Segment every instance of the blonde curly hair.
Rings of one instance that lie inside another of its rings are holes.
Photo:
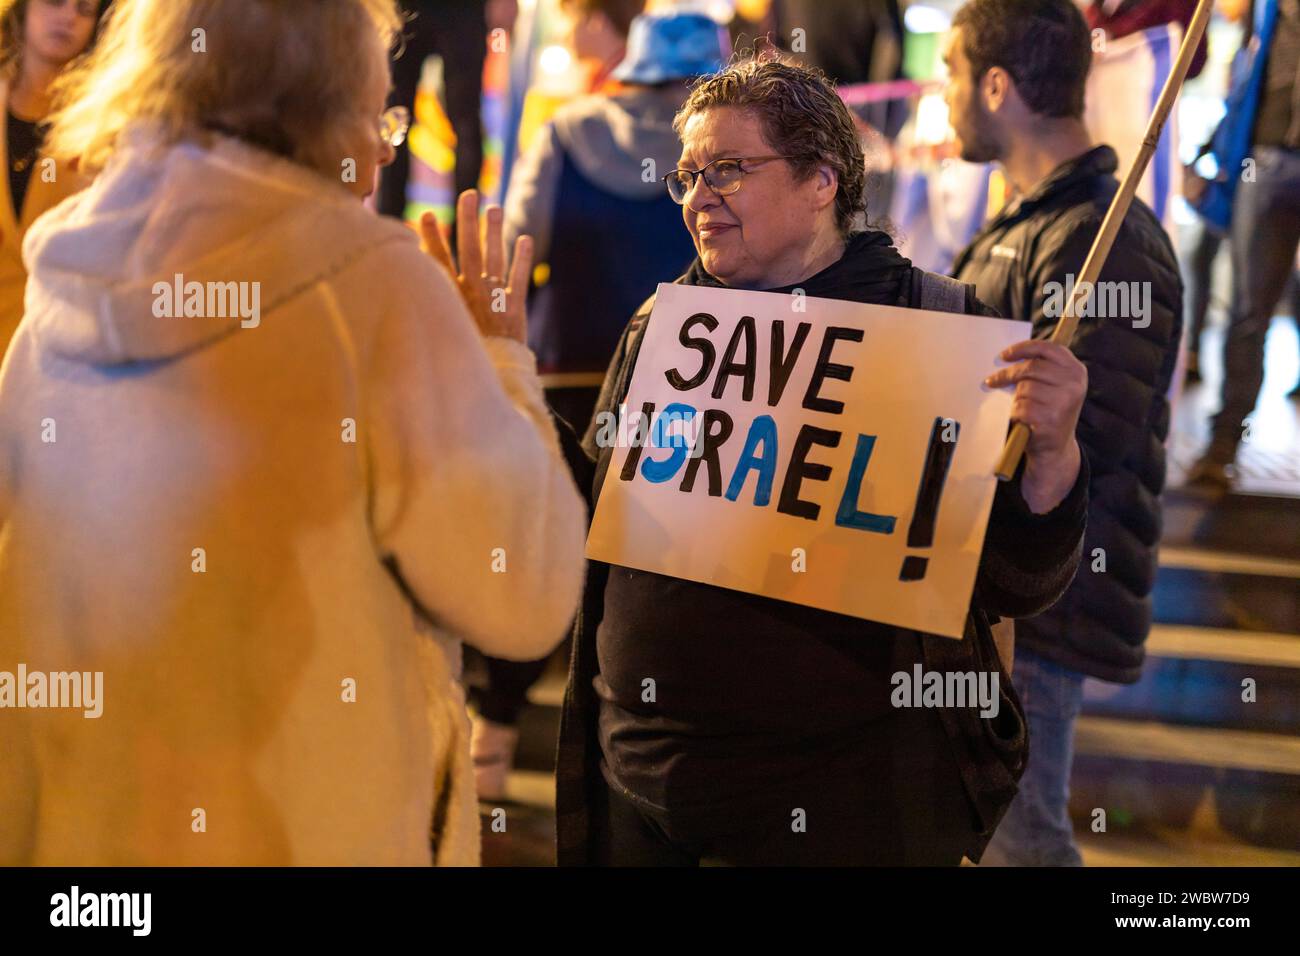
[[[367,71],[378,68],[361,39],[371,30],[389,50],[403,25],[395,0],[116,0],[93,52],[59,79],[54,88],[55,106],[45,150],[55,158],[77,162],[85,173],[97,173],[109,162],[124,128],[140,120],[155,123],[167,143],[213,130],[230,135],[331,175],[355,122],[374,123],[376,118],[359,115]]]

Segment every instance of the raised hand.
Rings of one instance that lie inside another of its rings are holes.
[[[486,208],[480,224],[478,192],[468,189],[458,198],[457,221],[460,225],[457,238],[457,262],[453,262],[448,242],[448,230],[440,226],[432,213],[425,213],[418,224],[422,248],[449,272],[455,281],[472,316],[484,336],[502,336],[526,343],[526,299],[533,255],[532,239],[521,235],[515,243],[513,260],[507,273],[506,254],[502,232],[503,214],[501,207],[493,205]]]

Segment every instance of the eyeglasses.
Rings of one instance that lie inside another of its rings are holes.
[[[379,134],[382,142],[395,148],[401,146],[406,139],[410,126],[410,112],[405,107],[397,106],[389,109],[382,114],[379,119]]]
[[[760,163],[774,160],[791,158],[784,156],[768,156],[744,158],[719,158],[698,170],[676,169],[662,177],[671,198],[679,205],[684,204],[698,177],[703,176],[706,185],[718,196],[728,196],[739,190],[744,175],[752,171],[742,167],[746,163]]]

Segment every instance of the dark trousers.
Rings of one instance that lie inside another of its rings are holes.
[[[487,33],[484,0],[402,0],[403,12],[415,15],[404,30],[405,48],[393,63],[393,89],[388,105],[401,105],[413,110],[423,63],[431,55],[442,56],[446,115],[456,135],[454,183],[455,195],[477,186],[483,159],[483,136],[481,122],[482,74],[486,55]],[[408,141],[396,150],[396,160],[383,172],[377,198],[377,207],[382,214],[404,218],[411,158]]]
[[[721,810],[713,804],[688,813],[659,810],[629,798],[600,768],[605,780],[593,781],[590,807],[593,863],[604,866],[689,866],[712,865],[759,866],[958,866],[973,838],[975,815],[937,714],[931,709],[900,711],[884,726],[866,731],[854,756],[831,756],[808,778],[769,784],[753,792],[744,809]]]
[[[546,388],[546,401],[553,411],[568,422],[579,439],[584,436],[594,415],[595,405],[599,396],[599,387]]]
[[[1188,351],[1194,356],[1199,355],[1200,336],[1204,328],[1212,290],[1212,268],[1225,236],[1213,228],[1201,223],[1186,260],[1186,309],[1185,326]]]
[[[1233,290],[1224,355],[1224,379],[1221,409],[1214,419],[1209,455],[1220,462],[1231,462],[1242,439],[1244,420],[1254,409],[1263,380],[1265,341],[1275,308],[1292,273],[1300,237],[1300,150],[1287,150],[1274,147],[1256,147],[1254,181],[1240,183],[1235,196],[1230,237],[1233,269]]]
[[[523,662],[502,660],[484,655],[486,678],[484,686],[473,689],[472,696],[477,710],[483,718],[496,723],[513,726],[518,722],[519,716],[527,700],[527,692],[541,676],[550,658]]]
[[[610,785],[600,787],[592,810],[595,839],[594,863],[601,866],[657,867],[736,866],[859,866],[890,865],[959,866],[963,856],[961,842],[952,838],[948,820],[931,820],[935,826],[893,827],[875,811],[868,778],[834,781],[781,801],[777,796],[760,808],[740,814],[730,823],[703,825],[679,822],[641,807]],[[803,810],[802,829],[796,829],[796,810]],[[923,809],[916,805],[894,810]],[[965,803],[957,812],[966,814]]]
[[[1200,350],[1200,338],[1204,328],[1212,291],[1214,262],[1226,236],[1215,229],[1202,223],[1197,230],[1185,262],[1186,308],[1185,324],[1187,347],[1191,356],[1198,357]],[[1291,311],[1296,323],[1300,324],[1300,270],[1291,274],[1288,291]]]

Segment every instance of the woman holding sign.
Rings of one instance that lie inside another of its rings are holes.
[[[1036,614],[1052,604],[1070,582],[1078,561],[1086,507],[1087,473],[1073,434],[1086,388],[1086,372],[1067,349],[1045,342],[1022,342],[988,358],[987,387],[1015,388],[1011,416],[1033,429],[1026,461],[1014,479],[997,487],[963,639],[958,641],[690,580],[593,561],[576,635],[559,751],[557,825],[560,864],[634,865],[763,864],[954,864],[979,857],[1014,793],[1027,751],[1024,717],[991,638],[990,620]],[[970,290],[915,270],[882,232],[864,228],[864,158],[849,112],[824,76],[781,61],[743,61],[698,84],[675,121],[684,146],[677,169],[664,177],[699,256],[678,284],[990,315]],[[899,697],[897,674],[967,675],[993,693],[984,705],[920,704]],[[627,394],[653,300],[630,321],[608,373],[597,410],[615,413]],[[615,450],[599,435],[599,417],[570,459],[596,505]],[[699,528],[669,527],[664,534],[699,535]]]

